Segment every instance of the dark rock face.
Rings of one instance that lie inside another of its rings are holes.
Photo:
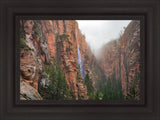
[[[132,21],[125,30],[123,36],[122,34],[118,40],[114,40],[110,42],[105,45],[104,46],[101,52],[101,57],[99,60],[100,65],[104,72],[106,77],[110,76],[111,75],[115,72],[116,78],[121,80],[122,84],[122,89],[125,96],[128,92],[130,87],[130,83],[133,78],[135,74],[135,70],[138,70],[136,71],[140,72],[140,22],[138,21]]]

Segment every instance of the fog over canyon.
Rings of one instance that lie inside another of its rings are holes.
[[[131,21],[132,20],[75,20],[77,21],[79,25],[79,29],[81,30],[82,34],[84,34],[86,39],[86,41],[90,47],[92,51],[92,53],[96,56],[103,45],[112,40],[118,39],[120,35],[121,34],[125,31],[124,30]]]
[[[23,100],[92,100],[139,100],[140,96],[139,81],[140,83],[140,21],[136,20],[21,20],[20,23],[20,99]]]

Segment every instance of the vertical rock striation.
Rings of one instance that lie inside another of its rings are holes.
[[[119,39],[110,41],[110,42],[103,46],[102,50],[101,51],[101,56],[99,60],[99,63],[104,72],[105,76],[108,77],[115,73],[116,77],[117,80],[121,80],[123,92],[124,96],[125,94],[126,96],[129,91],[131,81],[134,77],[136,69],[139,73],[140,71],[140,21],[135,21],[133,20],[124,31],[124,34],[121,34]]]
[[[51,59],[55,59],[58,65],[60,65],[65,75],[65,78],[67,82],[68,88],[73,91],[76,98],[77,100],[79,94],[82,99],[88,99],[87,90],[86,86],[84,84],[84,80],[80,81],[77,81],[77,76],[78,72],[77,65],[77,47],[75,35],[75,26],[78,27],[76,22],[73,20],[74,21],[68,20],[24,20],[26,21],[21,21],[21,35],[22,33],[25,35],[20,38],[21,43],[25,45],[24,46],[21,50],[20,66],[21,76],[21,81],[24,81],[31,86],[37,90],[38,90],[38,85],[39,81],[44,80],[42,77],[43,71],[42,73],[42,68],[44,64],[48,65],[52,63]],[[82,55],[82,52],[83,48],[81,47],[85,44],[81,44],[81,40],[78,44],[81,46],[80,52]],[[83,34],[78,34],[78,38],[84,38]],[[79,29],[77,28],[79,33],[80,33]]]

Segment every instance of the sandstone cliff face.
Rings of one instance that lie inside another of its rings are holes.
[[[21,97],[24,100],[28,98],[29,98],[35,100],[37,99],[38,100],[42,99],[37,91],[38,87],[38,81],[40,76],[39,72],[40,74],[42,71],[42,61],[39,56],[37,50],[39,46],[34,46],[34,44],[33,40],[36,41],[39,39],[35,39],[33,35],[34,34],[32,28],[33,30],[34,23],[32,20],[28,20],[20,23],[21,27],[20,32],[21,32],[20,39],[20,44],[21,48],[20,53],[20,88],[20,92],[21,96],[26,96],[27,98]],[[30,98],[31,94],[33,96],[35,96],[35,98],[32,97]]]
[[[42,98],[35,88],[34,88],[25,82],[23,81],[21,81],[20,84],[20,99],[23,100],[42,100]]]
[[[99,65],[96,58],[92,52],[91,49],[85,39],[85,37],[78,28],[78,24],[76,24],[78,37],[77,38],[79,43],[79,47],[81,52],[82,62],[83,60],[83,66],[86,74],[88,70],[89,74],[89,75],[92,81],[94,88],[94,93],[96,93],[97,89],[96,83],[97,85],[98,80],[102,79],[103,74],[102,70]]]
[[[77,24],[75,21],[67,20],[26,20],[20,22],[21,26],[21,35],[23,32],[23,34],[20,39],[21,43],[23,47],[20,52],[20,57],[21,55],[20,62],[21,82],[24,82],[23,81],[38,91],[38,83],[42,81],[45,81],[45,78],[43,78],[43,75],[42,68],[44,64],[48,65],[52,63],[51,59],[55,59],[56,61],[61,67],[65,76],[67,83],[69,89],[73,91],[76,98],[77,99],[78,99],[78,95],[83,99],[88,99],[87,90],[86,86],[84,85],[83,80],[81,81],[77,81],[77,44],[75,35],[75,29],[79,30],[78,31],[78,35],[77,40],[80,47],[80,51],[83,56],[84,56],[86,49],[85,37],[81,34]],[[47,78],[46,81],[50,81]],[[80,43],[85,42],[82,44]],[[22,86],[24,85],[23,83]]]
[[[99,64],[103,70],[106,77],[108,77],[115,73],[117,79],[121,80],[123,92],[124,96],[125,94],[126,96],[129,91],[131,81],[134,77],[136,69],[139,73],[140,71],[140,23],[139,21],[135,21],[133,20],[128,26],[125,30],[123,35],[120,35],[120,38],[116,40],[114,40],[108,43],[103,47],[101,52],[101,56],[99,60]]]
[[[20,83],[21,85],[20,90],[21,100],[41,100],[42,98],[38,92],[38,87],[40,83],[47,84],[50,82],[49,77],[43,70],[43,65],[49,65],[54,64],[52,60],[56,60],[56,65],[60,65],[64,74],[69,90],[73,91],[76,100],[80,98],[84,100],[89,98],[88,94],[87,87],[84,83],[84,79],[79,77],[78,63],[77,58],[77,42],[78,44],[80,53],[84,69],[85,75],[88,72],[91,79],[93,83],[94,89],[95,94],[97,90],[97,84],[102,78],[105,79],[114,73],[115,73],[117,79],[121,80],[124,95],[128,94],[128,90],[130,87],[130,83],[134,76],[136,68],[139,73],[140,59],[139,61],[140,51],[140,25],[139,21],[132,21],[126,29],[123,35],[121,35],[119,39],[113,41],[103,46],[100,57],[98,60],[92,53],[90,48],[86,42],[85,37],[81,32],[76,21],[72,20],[24,20],[20,22],[20,59]]]

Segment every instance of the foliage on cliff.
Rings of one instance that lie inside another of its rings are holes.
[[[127,100],[139,100],[140,98],[140,84],[139,86],[140,80],[140,73],[138,72],[137,71],[136,69],[134,77],[131,81],[130,87],[131,86],[129,90],[129,92],[126,97]]]
[[[93,84],[92,81],[89,76],[89,75],[88,71],[84,79],[84,82],[87,87],[87,91],[89,95],[92,94],[93,94],[94,90]]]
[[[130,93],[133,94],[133,90],[129,90],[134,88],[131,84],[134,84],[133,80],[136,70],[138,71],[136,72],[140,72],[140,29],[140,21],[134,20],[132,20],[129,24],[124,30],[124,33],[121,32],[118,38],[107,43],[101,48],[101,52],[99,60],[99,64],[101,68],[107,79],[115,79],[119,81],[120,80],[123,91],[123,95],[125,96],[129,96],[127,98],[129,101],[131,98],[129,97]],[[135,87],[136,89],[138,87],[139,83],[135,85]],[[140,95],[137,95],[137,99],[139,99]],[[115,77],[115,78],[112,77],[113,73]],[[101,78],[103,79],[99,81],[103,81],[105,79]]]
[[[99,86],[98,93],[102,92],[103,96],[103,98],[101,99],[106,100],[123,100],[124,97],[123,94],[122,88],[121,81],[116,79],[115,76],[115,74],[113,74],[106,79],[103,79],[105,80],[99,82]]]
[[[49,75],[49,79],[50,81],[48,86],[47,84],[44,88],[42,85],[40,85],[39,90],[39,92],[43,98],[43,99],[56,100],[65,100],[74,99],[74,95],[73,92],[68,89],[67,83],[65,79],[65,77],[62,71],[60,65],[57,69],[56,67],[53,63],[52,65],[48,66],[45,65],[43,68],[44,72],[45,72]]]

